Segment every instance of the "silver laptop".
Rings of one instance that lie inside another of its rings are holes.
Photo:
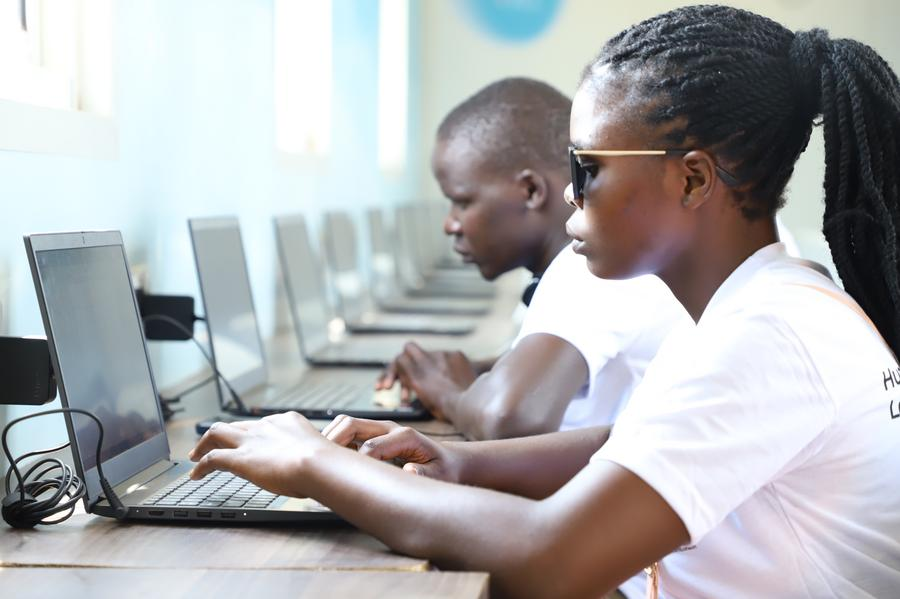
[[[125,518],[161,520],[191,520],[221,522],[250,521],[317,521],[338,519],[333,513],[314,501],[277,496],[230,474],[220,472],[201,481],[191,481],[186,477],[192,463],[172,459],[120,232],[112,231],[48,234],[25,236],[25,243],[63,406],[88,410],[104,424],[104,441],[100,457],[105,475],[127,511]],[[85,507],[88,512],[115,517],[115,511],[104,498],[97,472],[96,453],[98,430],[93,421],[83,416],[66,414],[66,422],[76,471],[86,485]]]
[[[377,310],[368,286],[361,275],[357,255],[356,229],[350,216],[343,212],[330,212],[325,215],[321,236],[324,254],[327,258],[328,272],[337,301],[337,307],[350,333],[389,333],[462,335],[473,332],[476,326],[473,319],[460,316],[408,315],[387,314]],[[276,218],[276,229],[280,238],[298,233],[300,228],[305,228],[302,218]],[[283,253],[284,260],[288,261],[302,259],[298,254]]]
[[[241,387],[262,380],[264,360],[251,294],[239,224],[235,217],[195,219],[189,221],[197,268],[213,349],[223,372],[231,373]],[[333,335],[329,328],[332,319],[329,308],[321,302],[321,288],[310,289],[317,281],[315,271],[311,274],[285,273],[285,285],[302,355],[308,364],[320,366],[381,368],[402,351],[404,339],[367,336],[361,338]],[[401,410],[381,417],[402,418],[407,415]],[[415,417],[425,417],[413,406]],[[372,379],[369,386],[370,396],[367,401],[371,404]],[[293,284],[291,279],[306,282]],[[351,413],[348,408],[340,411]]]
[[[389,232],[382,210],[375,208],[367,211],[367,222],[371,253],[371,293],[380,311],[393,313],[416,314],[437,314],[479,316],[487,314],[490,309],[490,302],[484,299],[423,297],[410,297],[404,294],[406,287],[398,269],[397,245],[393,231]]]
[[[492,283],[485,281],[475,269],[435,269],[435,263],[440,252],[434,240],[439,239],[440,225],[430,219],[428,206],[423,203],[401,205],[397,209],[395,215],[395,231],[398,244],[395,256],[402,281],[406,288],[405,293],[415,297],[470,298],[492,298],[496,292]]]

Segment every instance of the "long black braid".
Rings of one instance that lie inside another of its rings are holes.
[[[699,147],[710,150],[738,178],[737,198],[747,219],[770,216],[784,203],[782,195],[800,154],[807,146],[815,117],[822,115],[826,156],[824,233],[844,286],[872,319],[894,352],[900,356],[900,256],[897,236],[900,225],[900,83],[895,73],[873,49],[853,40],[829,38],[823,29],[794,33],[771,20],[744,10],[720,6],[696,6],[676,9],[633,26],[610,40],[582,76],[589,82],[593,72],[603,66],[634,75],[648,101],[650,124],[667,124],[667,141],[675,147]]]

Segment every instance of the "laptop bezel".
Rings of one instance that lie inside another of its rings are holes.
[[[204,287],[197,247],[197,240],[194,229],[215,229],[219,230],[232,229],[237,232],[241,257],[241,261],[237,268],[242,267],[244,276],[248,291],[250,312],[252,316],[259,350],[260,366],[250,370],[237,377],[229,378],[228,382],[238,395],[242,395],[252,390],[266,385],[268,380],[267,367],[267,361],[258,322],[246,258],[242,235],[238,218],[233,216],[205,217],[188,219],[188,223],[195,266],[204,314],[207,318],[205,322],[209,339],[209,347],[213,363],[217,364],[216,357],[213,324],[208,318],[209,312],[210,292]],[[224,396],[221,384],[216,384],[220,404],[223,408],[227,403]]]
[[[273,217],[273,224],[282,277],[296,336],[304,359],[311,364],[315,364],[313,357],[316,353],[324,350],[329,347],[328,332],[328,322],[319,323],[319,327],[325,332],[324,343],[317,347],[309,347],[309,341],[304,334],[302,322],[298,307],[297,288],[302,282],[293,280],[291,276],[290,262],[301,258],[289,256],[285,247],[285,234],[284,227],[293,226],[302,227],[306,237],[306,249],[309,259],[316,260],[309,242],[309,232],[304,216],[297,214],[292,215],[281,215]],[[327,311],[328,307],[327,299],[324,295],[325,289],[320,265],[313,263],[313,269],[317,274],[318,280],[313,282],[317,289],[319,300]]]
[[[66,408],[81,407],[76,399],[74,406],[68,394],[64,371],[61,367],[50,316],[44,292],[44,281],[37,263],[37,254],[44,251],[85,249],[93,247],[117,246],[120,250],[125,268],[137,326],[144,352],[144,358],[153,392],[160,433],[102,462],[105,476],[110,483],[115,486],[156,463],[170,459],[170,449],[157,388],[131,277],[131,270],[120,231],[84,231],[82,232],[44,233],[24,235],[24,241],[43,323],[49,347],[51,362],[55,373],[61,405]],[[86,511],[90,512],[102,495],[96,466],[85,471],[81,452],[75,432],[72,414],[66,413],[64,417],[72,450],[73,461],[79,477],[85,482],[86,492],[84,503]],[[86,451],[96,451],[93,446]]]

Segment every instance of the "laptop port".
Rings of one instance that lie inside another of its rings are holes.
[[[197,511],[197,516],[201,518],[211,518],[212,516],[212,512],[210,511]]]
[[[148,510],[148,515],[153,516],[160,517],[164,515],[164,510]]]
[[[221,512],[219,517],[226,519],[233,519],[237,516],[235,512]]]
[[[179,518],[187,518],[189,513],[185,510],[175,510],[173,513],[174,517]]]

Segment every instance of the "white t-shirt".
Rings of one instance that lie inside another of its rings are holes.
[[[900,594],[900,375],[895,358],[863,316],[822,288],[851,301],[836,285],[801,261],[787,256],[781,244],[771,244],[747,259],[717,290],[698,323],[679,326],[666,341],[614,427],[610,439],[592,458],[613,461],[633,472],[661,494],[686,525],[692,545],[665,558],[661,564],[661,590],[665,597],[888,597]]]
[[[575,254],[568,245],[556,256],[543,275],[526,313],[519,334],[513,343],[513,348],[526,336],[537,333],[551,334],[566,340],[582,354],[589,368],[589,377],[584,386],[571,401],[565,413],[560,430],[612,423],[657,351],[663,339],[678,320],[689,318],[686,312],[663,283],[656,276],[645,276],[623,281],[604,280],[593,276],[589,271],[584,256]]]

